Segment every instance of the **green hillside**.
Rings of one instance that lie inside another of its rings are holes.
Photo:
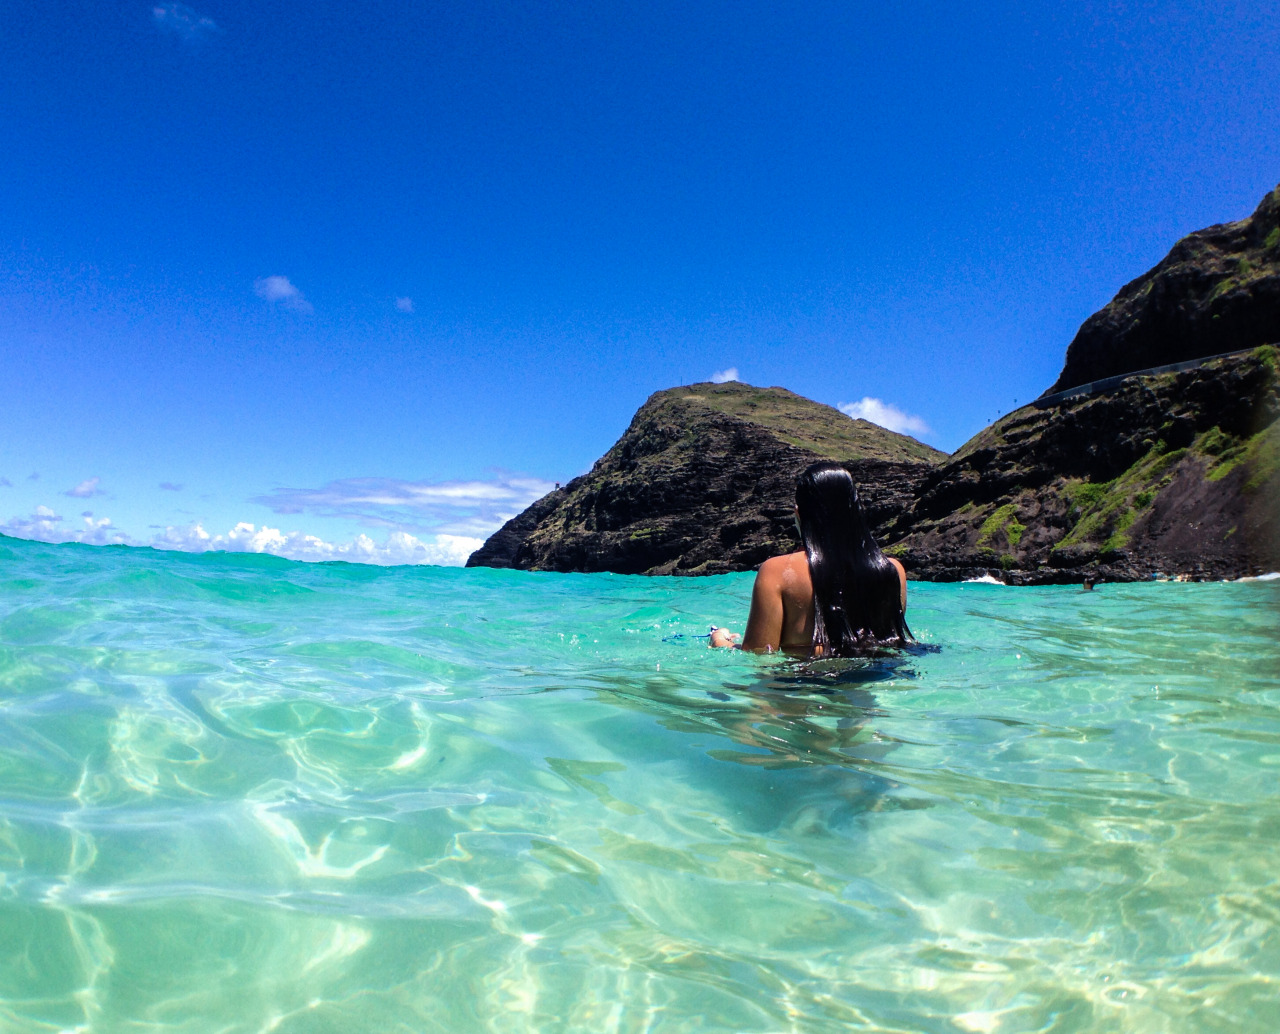
[[[704,382],[656,393],[648,405],[664,400],[683,400],[764,427],[789,444],[841,461],[871,459],[895,462],[938,463],[947,459],[947,454],[906,436],[861,419],[853,419],[833,407],[818,403],[780,387],[757,387],[740,382],[716,383]]]

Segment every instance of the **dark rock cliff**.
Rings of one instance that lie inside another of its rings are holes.
[[[701,384],[655,393],[636,414],[626,432],[590,472],[540,500],[493,535],[469,560],[467,565],[541,570],[665,574],[708,574],[753,569],[769,556],[797,548],[792,512],[796,476],[818,458],[844,462],[862,486],[870,519],[884,532],[910,504],[916,484],[946,455],[918,442],[778,388],[758,388],[735,382],[726,384]]]
[[[1201,578],[1237,577],[1280,568],[1280,394],[1276,349],[1266,346],[1181,372],[1127,378],[1112,391],[1014,412],[982,432],[921,482],[914,503],[888,531],[889,550],[916,576],[932,580],[954,580],[987,574],[1018,584],[1147,578],[1160,573]]]
[[[1237,577],[1280,568],[1280,502],[1277,352],[1269,343],[1280,341],[1280,188],[1267,195],[1250,218],[1201,230],[1179,241],[1159,266],[1122,288],[1112,302],[1085,322],[1068,349],[1064,371],[1039,403],[1011,413],[975,437],[921,483],[916,499],[889,531],[890,547],[918,577],[943,581],[988,574],[1016,583],[1145,578],[1161,573],[1198,578]],[[1235,352],[1191,369],[1141,376],[1124,374]],[[1092,386],[1083,395],[1048,397],[1083,383]]]
[[[1048,394],[1115,375],[1280,342],[1280,186],[1265,197],[1250,218],[1209,227],[1182,238],[1156,267],[1123,287],[1114,299],[1084,323],[1067,349],[1064,368]]]

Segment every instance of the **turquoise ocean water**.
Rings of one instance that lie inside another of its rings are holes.
[[[1280,583],[1150,584],[1079,589],[912,584],[910,623],[937,651],[824,672],[702,646],[708,621],[743,626],[751,575],[695,580],[302,564],[266,557],[45,545],[0,538],[0,1031],[305,1032],[420,1031],[1273,1031],[1280,1022]]]

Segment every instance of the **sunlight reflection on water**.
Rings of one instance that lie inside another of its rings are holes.
[[[0,1025],[17,1030],[694,1030],[1267,1030],[1280,979],[1279,671],[1276,584],[1101,586],[1095,593],[976,585],[912,585],[912,627],[938,650],[866,662],[809,666],[706,649],[694,632],[743,619],[750,576],[689,580],[257,563],[258,558],[55,547],[2,541],[0,618]]]

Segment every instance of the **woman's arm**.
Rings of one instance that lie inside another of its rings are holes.
[[[891,556],[888,558],[896,569],[899,577],[900,589],[900,603],[902,611],[904,615],[907,607],[907,579],[905,569],[901,562]]]
[[[751,608],[742,645],[743,649],[758,652],[773,652],[779,649],[782,635],[784,611],[783,607],[781,574],[785,564],[785,557],[774,557],[761,565],[753,589]]]
[[[757,652],[774,652],[780,647],[783,619],[780,568],[777,562],[785,558],[778,557],[767,561],[761,566],[754,584],[750,612],[741,648]],[[714,628],[708,644],[712,647],[730,647],[736,643],[737,635],[724,628]]]

